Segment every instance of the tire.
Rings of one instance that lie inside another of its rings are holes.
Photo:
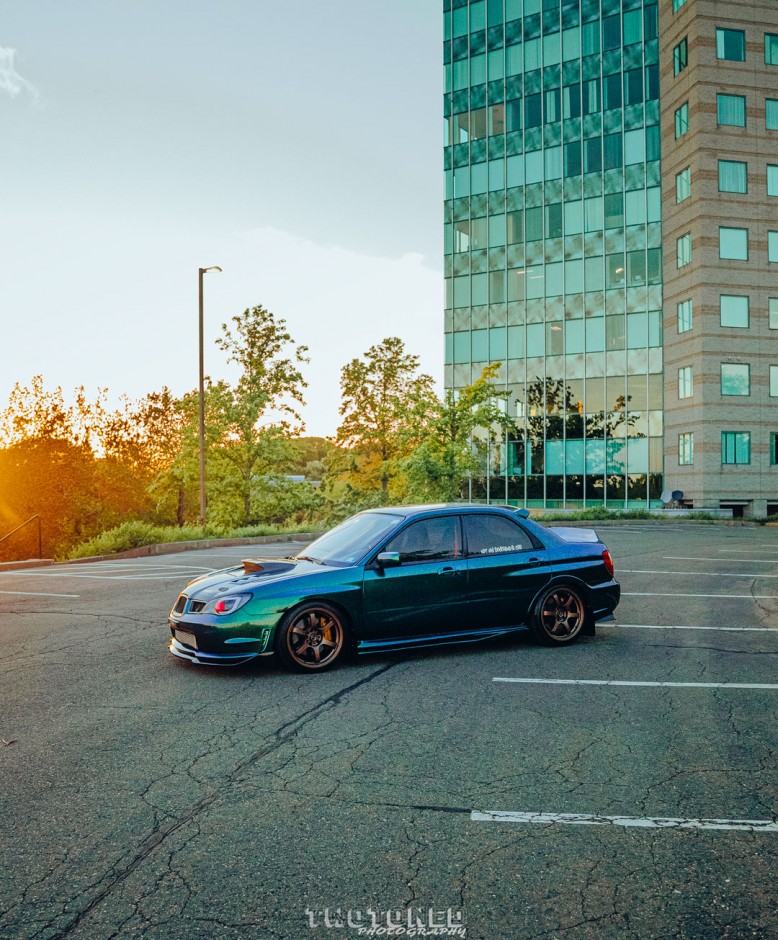
[[[546,589],[536,603],[533,613],[531,627],[534,636],[542,643],[555,646],[569,644],[575,641],[586,628],[589,617],[586,605],[578,588],[565,584],[556,584]]]
[[[322,671],[331,667],[343,655],[347,645],[347,634],[343,615],[330,605],[323,602],[312,602],[296,608],[285,615],[276,630],[275,650],[284,664],[291,669],[302,672]]]

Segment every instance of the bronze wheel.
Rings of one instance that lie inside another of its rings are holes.
[[[586,607],[577,589],[564,585],[550,587],[541,597],[536,605],[533,621],[533,631],[542,641],[552,645],[561,645],[572,642],[579,636],[586,622]]]
[[[288,666],[299,671],[321,671],[331,666],[340,656],[345,646],[346,635],[342,615],[324,602],[308,604],[292,611],[285,617],[277,629],[275,647],[282,661]]]

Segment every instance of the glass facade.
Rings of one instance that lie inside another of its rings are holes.
[[[662,284],[657,5],[646,2],[531,0],[445,0],[445,162],[446,386],[457,390],[477,379],[488,362],[500,362],[505,405],[516,429],[499,439],[481,441],[482,473],[473,479],[472,496],[535,506],[609,505],[643,507],[659,501],[663,471]]]

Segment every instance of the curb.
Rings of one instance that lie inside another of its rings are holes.
[[[0,563],[0,572],[7,571],[11,571],[19,569],[27,569],[53,566],[56,562],[52,559],[30,559],[32,560],[4,562]]]
[[[153,544],[115,553],[66,560],[59,562],[52,559],[31,560],[0,563],[0,572],[21,569],[28,569],[40,567],[61,566],[119,559],[128,559],[171,554],[210,548],[248,546],[284,542],[301,542],[306,543],[317,537],[320,533],[303,532],[228,539],[211,539]]]

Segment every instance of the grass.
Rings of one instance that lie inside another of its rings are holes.
[[[167,526],[159,526],[138,521],[128,521],[113,529],[107,530],[69,550],[66,557],[72,559],[101,555],[107,555],[149,545],[173,542],[182,542],[216,538],[246,538],[267,535],[293,534],[299,532],[311,532],[311,525],[259,525],[228,529],[222,529],[211,525]]]
[[[669,516],[648,510],[611,510],[601,507],[594,507],[587,509],[562,513],[551,510],[538,512],[535,517],[542,521],[597,521],[620,520],[638,520],[661,519],[672,522],[693,520],[698,521],[718,521],[719,517],[703,511],[692,512],[679,516]]]

